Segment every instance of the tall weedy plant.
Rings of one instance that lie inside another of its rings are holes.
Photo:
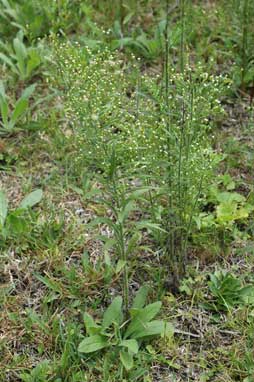
[[[146,91],[154,101],[154,109],[150,108],[150,113],[154,112],[154,118],[158,118],[156,124],[154,120],[154,128],[147,143],[141,142],[139,147],[148,147],[142,155],[147,162],[146,167],[153,184],[159,185],[157,194],[151,196],[153,216],[157,216],[155,221],[161,223],[163,228],[167,233],[160,233],[160,244],[163,248],[173,283],[175,287],[180,277],[185,273],[187,258],[188,240],[193,229],[193,217],[197,213],[200,198],[211,176],[215,156],[209,142],[214,117],[222,112],[220,103],[217,99],[221,91],[221,79],[210,76],[199,66],[193,69],[185,65],[184,40],[185,1],[181,2],[182,31],[180,51],[180,73],[171,68],[169,64],[169,1],[166,1],[167,15],[165,34],[165,50],[164,71],[162,85],[162,92],[158,89],[158,85],[148,79],[145,85]],[[155,148],[154,152],[149,149]]]
[[[71,159],[77,169],[84,168],[102,185],[104,203],[111,210],[111,215],[103,218],[104,223],[111,227],[114,238],[111,242],[113,251],[123,264],[123,291],[125,311],[128,305],[128,262],[135,242],[137,246],[143,229],[147,229],[152,233],[156,232],[156,240],[164,252],[170,273],[174,275],[174,285],[185,270],[188,239],[193,228],[193,216],[198,211],[199,199],[211,175],[214,156],[209,140],[213,118],[222,111],[217,97],[221,89],[220,78],[213,77],[204,72],[202,67],[192,69],[187,66],[180,74],[169,65],[168,33],[166,31],[165,58],[163,81],[158,85],[159,78],[152,78],[147,75],[140,76],[137,89],[130,92],[130,84],[122,62],[117,61],[111,53],[106,51],[95,55],[87,49],[81,49],[77,46],[65,45],[58,51],[58,74],[63,91],[65,110],[65,116],[73,130],[71,138],[76,147],[76,157]],[[135,219],[135,213],[139,209],[139,220]],[[167,16],[167,30],[170,21]]]
[[[137,111],[138,97],[127,97],[127,91],[128,85],[121,67],[122,62],[117,60],[108,50],[94,55],[89,49],[81,49],[78,45],[62,44],[60,47],[56,45],[57,63],[56,80],[63,90],[62,95],[65,108],[65,117],[70,124],[73,130],[72,140],[76,151],[75,166],[79,169],[85,167],[90,176],[96,179],[100,186],[99,195],[97,202],[103,204],[109,212],[103,216],[98,217],[92,224],[106,224],[112,233],[111,237],[100,237],[105,244],[104,249],[111,252],[117,263],[116,268],[123,270],[122,287],[124,309],[127,313],[129,306],[129,258],[134,252],[138,245],[142,229],[159,229],[158,225],[150,223],[148,219],[141,219],[137,221],[132,216],[140,209],[139,204],[149,190],[148,186],[142,187],[142,182],[137,182],[139,164],[141,159],[139,147],[145,139],[144,127],[149,121],[144,118],[144,126],[142,126]]]

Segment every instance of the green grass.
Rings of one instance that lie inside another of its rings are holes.
[[[253,382],[253,311],[254,301],[253,212],[254,208],[253,171],[253,49],[252,2],[244,0],[180,2],[179,6],[173,2],[150,0],[96,1],[70,0],[47,1],[1,0],[0,5],[0,78],[0,280],[0,382],[102,382],[135,381],[140,382],[177,381]],[[157,307],[142,329],[139,322],[126,349],[121,345],[127,327],[139,317],[145,304],[144,296],[130,309],[141,286],[148,286],[147,304]],[[95,333],[107,346],[89,353],[84,345]],[[111,301],[121,301],[121,314],[111,310],[113,318],[108,326],[104,324]],[[172,325],[174,333],[168,336],[158,328],[162,322]],[[151,318],[156,320],[153,336],[146,336]],[[143,339],[136,338],[138,330]]]

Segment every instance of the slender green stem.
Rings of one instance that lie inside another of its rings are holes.
[[[121,258],[125,263],[125,265],[123,271],[123,298],[124,308],[125,314],[127,314],[129,305],[129,283],[128,266],[128,262],[125,245],[124,234],[124,229],[122,224],[119,224],[118,229],[119,249],[119,253]]]
[[[189,236],[193,219],[194,213],[196,209],[199,197],[200,197],[202,189],[204,177],[204,175],[203,175],[200,180],[199,184],[199,188],[196,196],[195,201],[193,205],[192,210],[190,214],[189,221],[187,226],[184,244],[183,249],[183,260],[184,258],[183,264],[183,269],[185,274],[186,269],[187,259],[187,248]]]
[[[126,250],[125,246],[124,223],[120,222],[118,218],[120,213],[122,209],[122,205],[121,201],[122,195],[119,195],[119,190],[117,186],[116,175],[116,165],[115,160],[116,162],[114,147],[111,156],[111,166],[112,168],[109,181],[110,186],[110,190],[112,210],[115,216],[116,221],[115,228],[115,232],[114,232],[117,243],[118,254],[121,260],[125,262],[123,273],[123,283],[122,287],[123,291],[123,298],[125,314],[127,314],[128,310],[129,302],[129,283],[128,266],[128,262]]]
[[[243,10],[242,25],[243,25],[242,30],[242,66],[241,71],[242,69],[241,76],[241,84],[243,88],[244,86],[245,76],[246,74],[248,62],[247,61],[247,55],[248,35],[248,14],[249,0],[244,0]]]
[[[124,7],[123,0],[120,0],[119,3],[119,7],[120,21],[121,29],[123,33],[124,21]]]
[[[185,26],[185,0],[180,0],[181,14],[181,32],[180,55],[180,69],[183,74],[184,68],[184,60],[185,62],[184,55],[184,44]]]
[[[167,247],[167,252],[171,263],[175,261],[174,239],[173,214],[173,207],[172,184],[172,161],[170,131],[170,118],[169,113],[170,109],[169,104],[169,36],[168,38],[169,32],[169,0],[167,0],[166,5],[166,17],[165,40],[165,97],[166,117],[167,149],[167,160],[168,164],[167,169],[167,174],[168,180],[167,178],[168,190],[168,204],[169,208],[167,222],[167,227],[169,238],[169,243]]]
[[[182,176],[183,170],[182,166],[183,154],[184,143],[185,113],[185,105],[183,100],[182,111],[181,130],[180,135],[179,148],[178,169],[177,181],[178,183],[178,215],[179,223],[178,221],[179,227],[179,242],[180,240],[179,247],[179,255],[180,259],[179,260],[181,264],[183,261],[182,251],[183,235],[184,218],[183,217],[184,212],[183,199],[183,193]]]

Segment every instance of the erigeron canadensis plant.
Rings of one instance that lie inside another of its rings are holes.
[[[222,93],[224,85],[228,82],[222,78],[208,75],[200,65],[193,70],[189,66],[181,73],[177,73],[173,68],[168,68],[167,78],[163,86],[167,87],[166,92],[166,98],[157,83],[149,78],[144,79],[143,84],[146,88],[146,92],[154,102],[154,108],[149,109],[154,112],[154,122],[149,137],[149,130],[146,131],[146,138],[145,142],[139,135],[136,139],[141,141],[138,147],[142,147],[142,157],[145,158],[143,166],[151,182],[159,187],[157,194],[152,193],[151,201],[153,214],[156,218],[155,222],[161,222],[163,227],[167,231],[167,235],[161,234],[160,242],[164,249],[168,259],[169,266],[178,279],[185,271],[188,241],[193,228],[193,216],[197,213],[199,206],[199,199],[209,183],[213,175],[213,168],[218,158],[212,149],[213,125],[217,117],[224,113],[218,98]]]
[[[136,97],[129,97],[127,90],[128,86],[121,61],[117,61],[113,55],[107,51],[94,55],[88,48],[82,49],[78,46],[73,46],[66,44],[57,50],[59,63],[58,71],[63,89],[63,98],[65,102],[65,115],[72,126],[76,140],[77,156],[76,162],[77,166],[85,166],[97,179],[102,188],[100,197],[100,201],[111,211],[110,217],[105,216],[94,220],[92,224],[106,224],[113,233],[113,239],[104,238],[106,249],[113,248],[117,259],[121,261],[123,272],[123,282],[122,287],[125,313],[129,305],[128,290],[129,286],[128,263],[129,257],[134,251],[140,237],[139,232],[144,229],[159,229],[157,225],[145,220],[131,221],[129,215],[138,209],[137,205],[142,195],[148,192],[148,188],[136,187],[138,174],[140,144],[146,140],[145,130],[151,120],[147,117],[138,118]]]
[[[168,268],[178,277],[185,272],[188,241],[193,229],[193,217],[198,211],[200,198],[212,176],[217,157],[211,148],[213,122],[223,113],[219,99],[225,82],[222,77],[211,76],[199,65],[194,69],[187,67],[181,74],[168,65],[163,80],[138,74],[138,87],[128,96],[129,83],[124,63],[118,60],[107,50],[95,55],[87,48],[67,44],[57,49],[60,82],[63,86],[63,97],[65,105],[65,115],[73,129],[77,153],[76,163],[79,169],[81,164],[94,172],[94,176],[101,175],[101,180],[108,185],[112,203],[116,200],[116,195],[112,192],[113,178],[106,176],[112,170],[112,151],[116,152],[114,170],[118,174],[117,179],[118,184],[135,179],[143,187],[148,186],[147,198],[150,203],[150,209],[143,212],[153,219],[154,224],[163,226],[161,231],[156,230],[156,237],[167,258]]]

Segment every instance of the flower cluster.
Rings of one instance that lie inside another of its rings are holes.
[[[76,151],[75,160],[78,166],[86,166],[106,174],[110,166],[110,158],[113,146],[117,157],[117,164],[125,173],[134,172],[141,177],[149,176],[156,183],[166,184],[170,171],[171,183],[171,194],[178,209],[179,189],[181,189],[181,203],[188,207],[186,214],[194,207],[195,198],[200,188],[200,178],[205,183],[211,176],[214,160],[214,153],[211,147],[214,121],[224,112],[219,99],[227,82],[223,77],[208,75],[199,64],[194,70],[188,66],[182,74],[171,68],[168,74],[168,90],[165,90],[165,81],[158,76],[154,78],[138,72],[137,66],[127,67],[125,62],[107,50],[95,54],[87,47],[81,47],[77,44],[66,44],[58,45],[57,54],[58,71],[63,93],[65,116],[73,128]],[[133,81],[133,72],[137,75]]]

